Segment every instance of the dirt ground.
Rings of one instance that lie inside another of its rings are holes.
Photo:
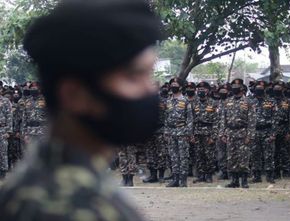
[[[192,184],[192,177],[188,181],[189,188],[166,188],[164,184],[143,184],[137,175],[134,180],[135,184],[135,188],[121,188],[121,191],[132,201],[134,206],[147,220],[154,221],[189,221],[193,220],[204,221],[231,221],[290,221],[290,179],[284,179],[277,181],[275,185],[270,185],[265,182],[258,184],[250,184],[250,189],[227,189],[223,187],[230,181],[219,181],[215,178],[214,183],[209,185],[204,183],[200,184]],[[120,179],[120,177],[115,174],[115,178]]]

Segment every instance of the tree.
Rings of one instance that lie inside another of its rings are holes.
[[[290,24],[290,0],[260,0],[259,5],[262,14],[259,18],[263,24],[262,34],[264,35],[265,41],[268,46],[269,54],[271,75],[270,76],[270,81],[280,80],[282,76],[281,77],[281,72],[279,47],[287,47],[287,42],[290,43],[290,30],[289,32]]]
[[[257,8],[258,0],[185,0],[181,1],[175,0],[155,0],[153,6],[154,8],[161,17],[169,38],[177,39],[183,42],[186,46],[186,51],[179,72],[179,76],[185,80],[191,70],[198,65],[235,52],[250,47],[254,50],[259,50],[259,46],[263,43],[263,37],[259,31],[260,27],[259,23],[257,19],[259,12]]]
[[[211,79],[215,79],[220,82],[225,80],[227,71],[227,65],[220,62],[208,62],[207,64],[203,64],[199,65],[192,70],[193,76],[198,79],[202,80]]]

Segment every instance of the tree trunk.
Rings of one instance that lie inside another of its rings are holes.
[[[231,75],[235,60],[236,56],[236,52],[234,52],[230,67],[228,72],[227,81],[228,82],[230,82]]]
[[[190,63],[192,56],[192,47],[193,46],[189,45],[188,44],[187,49],[182,62],[179,73],[178,72],[178,76],[184,80],[185,80],[187,76],[186,77],[184,73],[185,71],[188,67]]]
[[[269,46],[269,50],[270,66],[270,81],[274,82],[282,79],[282,72],[280,62],[280,58],[279,47],[277,46]]]

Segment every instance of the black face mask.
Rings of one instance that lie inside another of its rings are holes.
[[[180,90],[180,88],[175,86],[176,87],[171,87],[172,92],[175,94],[177,94]]]
[[[96,118],[89,116],[78,116],[78,118],[82,124],[88,128],[94,135],[101,138],[114,145],[129,145],[144,142],[151,137],[158,128],[159,110],[159,98],[158,94],[148,96],[138,99],[128,99],[103,92],[97,91],[97,89],[92,89],[94,95],[97,99],[101,99],[103,101],[107,108],[106,116],[100,118]]]
[[[164,97],[168,96],[168,90],[166,89],[162,89],[160,93],[162,97],[163,96]]]
[[[284,92],[285,96],[288,98],[290,98],[290,90],[288,90]]]
[[[195,95],[195,91],[191,90],[187,90],[186,92],[189,97],[193,97]]]
[[[241,91],[241,89],[239,88],[232,88],[232,93],[235,95],[239,95]]]
[[[282,95],[282,90],[273,90],[273,93],[275,97],[281,97]]]
[[[227,97],[227,93],[219,93],[220,98],[223,100],[225,100]]]
[[[28,97],[26,96],[30,96],[30,90],[24,89],[23,92],[23,96]]]
[[[255,91],[255,95],[260,97],[263,96],[264,96],[264,89],[256,89]]]
[[[37,97],[39,95],[39,91],[34,89],[32,90],[30,90],[30,95],[34,96],[32,97]]]
[[[206,96],[206,92],[204,91],[198,91],[198,96],[201,98],[205,98]]]

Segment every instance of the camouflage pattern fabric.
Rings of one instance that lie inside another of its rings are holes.
[[[188,173],[189,162],[189,147],[188,138],[192,136],[193,132],[192,133],[193,127],[192,125],[193,121],[192,114],[192,110],[189,101],[185,97],[181,96],[177,98],[171,97],[173,98],[168,99],[166,107],[165,132],[164,132],[166,137],[168,141],[169,154],[171,159],[172,172],[175,174],[180,174],[184,175]]]
[[[136,160],[137,148],[134,146],[126,146],[128,147],[124,147],[120,148],[119,155],[119,163],[120,171],[122,175],[135,175],[137,168]]]
[[[290,104],[286,98],[276,98],[275,101],[275,106],[276,110],[275,119],[277,127],[277,131],[276,133],[277,135],[275,145],[275,167],[276,171],[284,170],[288,171],[290,168],[290,157],[288,153],[288,145],[290,144],[286,141],[286,137],[289,132],[290,116]]]
[[[270,137],[276,137],[275,109],[273,102],[267,98],[254,98],[252,104],[255,110],[256,114],[256,135],[253,143],[252,150],[252,171],[261,171],[264,169],[267,171],[274,171],[274,154],[275,146],[274,141],[270,141]],[[263,169],[262,159],[264,159],[265,164]]]
[[[0,96],[0,171],[3,172],[9,171],[8,170],[8,134],[12,134],[13,128],[12,109],[12,105],[8,99],[2,96]]]
[[[107,173],[108,163],[102,158],[89,155],[75,147],[69,146],[56,141],[52,141],[47,144],[29,148],[27,159],[25,159],[23,163],[3,186],[0,193],[0,207],[1,221],[14,221],[19,220],[40,221],[93,221],[97,220],[108,221],[114,220],[119,221],[137,221],[142,219],[118,192],[112,184]]]
[[[217,137],[218,131],[218,112],[217,103],[213,100],[208,97],[205,101],[197,100],[194,107],[194,116],[193,114],[194,124],[195,145],[196,151],[196,156],[197,174],[213,174],[215,170],[215,141]],[[211,138],[213,142],[210,144],[208,143]]]
[[[249,172],[250,149],[248,144],[245,143],[245,139],[248,138],[251,142],[255,138],[256,120],[255,112],[250,103],[246,97],[236,98],[232,97],[225,101],[227,102],[225,104],[226,107],[221,115],[221,121],[220,134],[224,134],[227,139],[228,171],[237,173],[242,172]]]
[[[46,106],[44,97],[40,95],[36,98],[32,97],[33,96],[30,97],[25,101],[23,113],[23,125],[22,123],[23,128],[22,130],[24,136],[28,136],[30,138],[38,139],[44,136],[47,128],[47,117]]]

